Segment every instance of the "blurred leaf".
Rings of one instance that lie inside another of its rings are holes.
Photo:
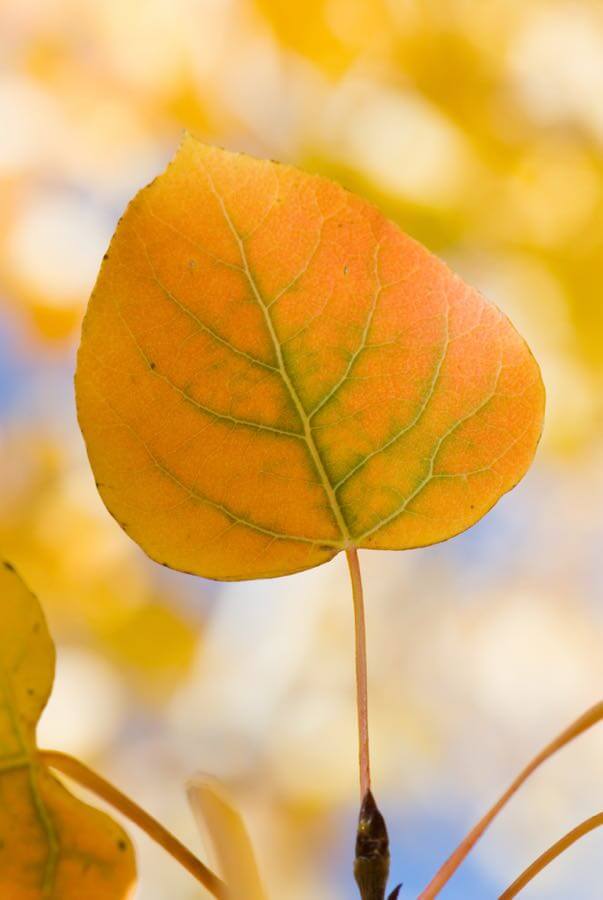
[[[151,580],[155,571],[133,545],[124,543],[90,483],[87,465],[75,468],[66,445],[33,426],[18,432],[0,447],[0,457],[5,484],[0,492],[0,545],[20,569],[27,570],[30,582],[45,599],[45,608],[55,624],[59,638],[100,651],[121,669],[121,677],[131,679],[131,686],[144,695],[162,699],[188,676],[199,637],[198,628],[179,607],[180,592],[177,585]]]
[[[335,76],[343,72],[353,61],[358,54],[368,49],[383,50],[391,36],[393,23],[391,11],[386,0],[310,0],[304,3],[292,3],[287,0],[256,0],[256,4],[284,45],[309,58],[327,73]]]
[[[85,321],[76,377],[79,418],[101,496],[116,519],[152,558],[172,567],[215,578],[237,579],[283,575],[321,564],[349,545],[378,549],[405,549],[444,540],[472,525],[523,476],[531,461],[541,431],[544,398],[539,369],[522,338],[500,312],[367,203],[329,181],[288,167],[207,147],[188,136],[166,173],[137,195],[119,225],[101,270]]]
[[[105,814],[77,800],[54,778],[39,759],[35,737],[36,724],[50,694],[54,675],[54,647],[40,606],[8,563],[0,567],[0,670],[2,693],[0,712],[0,894],[12,900],[115,900],[128,896],[135,879],[135,863],[132,845],[123,830]]]
[[[187,675],[193,660],[197,644],[197,636],[193,628],[173,611],[157,602],[151,602],[133,610],[116,628],[105,635],[107,649],[123,664],[131,668],[141,689],[147,690],[151,688],[165,694]]]
[[[200,831],[208,836],[213,848],[222,877],[228,885],[232,900],[265,900],[266,896],[262,886],[252,844],[243,820],[214,779],[199,775],[190,781],[187,787],[188,798]]]

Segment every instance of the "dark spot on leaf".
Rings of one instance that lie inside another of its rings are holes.
[[[127,848],[127,842],[122,839],[120,839],[117,843],[118,848],[120,851],[125,852]]]
[[[9,562],[4,560],[3,564],[5,568],[6,569],[11,572],[15,572],[14,566]]]
[[[107,260],[109,256],[108,252],[103,255],[103,261]]]
[[[37,622],[33,625],[32,631],[37,634],[40,630],[40,624],[41,623]]]
[[[344,275],[350,274],[349,273],[349,266],[346,264],[345,263],[343,270]]]
[[[34,694],[35,693],[33,688],[29,687],[28,689],[27,687],[27,692],[28,696],[33,696]]]
[[[156,366],[155,362],[151,361],[149,361],[149,365],[152,370],[155,370]]]

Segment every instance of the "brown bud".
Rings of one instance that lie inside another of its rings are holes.
[[[354,866],[354,873],[359,889],[362,900],[384,900],[390,865],[389,840],[385,821],[375,802],[372,792],[367,791],[362,801],[359,818],[356,843],[356,854]],[[393,897],[397,896],[395,890]]]

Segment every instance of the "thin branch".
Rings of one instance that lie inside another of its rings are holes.
[[[599,827],[603,826],[603,813],[599,813],[586,820],[569,832],[535,860],[500,896],[499,900],[512,900],[524,887],[556,858],[582,837]]]
[[[61,772],[100,797],[137,825],[176,860],[215,897],[224,900],[229,897],[226,885],[187,848],[160,823],[128,797],[77,759],[58,751],[40,750],[38,755],[46,765]]]
[[[359,750],[360,792],[362,801],[370,790],[371,786],[369,745],[367,678],[366,634],[362,580],[357,551],[355,547],[346,550],[352,588],[354,611],[355,633],[355,660]]]
[[[525,768],[482,819],[478,822],[438,871],[427,887],[419,896],[418,900],[433,900],[447,883],[496,816],[535,770],[559,750],[603,719],[603,702],[599,702],[583,714],[541,751]]]

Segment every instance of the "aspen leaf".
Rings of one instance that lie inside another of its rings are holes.
[[[0,897],[15,900],[121,900],[128,896],[135,879],[134,855],[129,839],[120,827],[105,814],[83,803],[70,794],[42,763],[38,755],[35,737],[36,724],[51,692],[54,675],[55,651],[40,605],[8,563],[0,564]]]
[[[245,824],[241,816],[216,780],[207,776],[197,775],[187,784],[187,796],[199,829],[210,840],[218,865],[218,869],[227,885],[233,900],[267,900],[261,881],[253,847]]]
[[[318,565],[346,548],[405,549],[442,541],[470,527],[522,478],[533,457],[542,427],[544,393],[538,365],[507,317],[368,203],[328,180],[290,167],[209,147],[188,136],[166,172],[135,196],[118,226],[98,277],[85,319],[75,378],[79,419],[101,496],[111,513],[151,557],[174,568],[222,580],[278,576]]]

